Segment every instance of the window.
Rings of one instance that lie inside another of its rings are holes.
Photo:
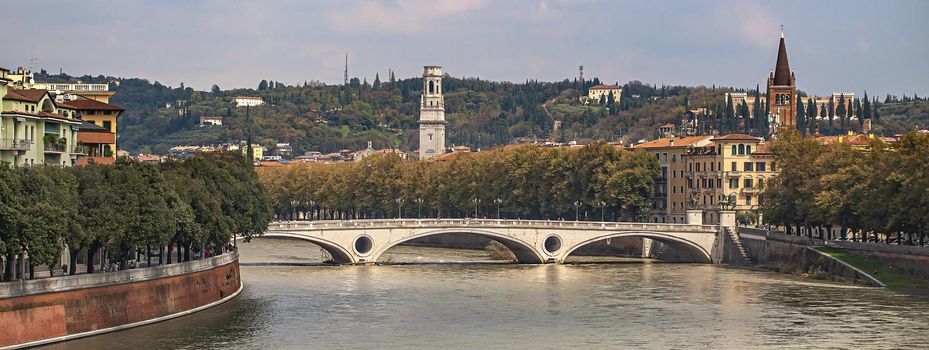
[[[749,146],[746,146],[746,154],[752,154],[752,149],[751,145],[747,145]]]
[[[733,189],[738,188],[738,179],[730,179],[729,187]]]
[[[764,178],[759,178],[758,181],[758,186],[759,188],[763,188],[764,182]]]
[[[751,205],[752,199],[752,195],[748,194],[750,195],[746,195],[746,205]]]
[[[753,170],[753,163],[751,162],[744,162],[743,165],[744,171],[749,172]]]
[[[715,171],[715,163],[712,163],[711,161],[710,166],[710,171],[713,172]]]
[[[689,171],[693,172],[693,163],[689,163],[688,166],[689,164]]]
[[[740,155],[744,155],[745,153],[745,146],[744,144],[740,144],[739,146],[738,144],[738,154]]]
[[[771,165],[771,170],[772,172],[776,172],[777,171],[776,166],[776,162],[772,162]]]
[[[756,165],[756,171],[763,172],[765,171],[766,163],[764,162],[757,162]]]
[[[722,188],[722,183],[721,178],[718,178],[717,181],[717,186],[718,188]]]
[[[428,89],[430,94],[433,94],[435,91],[435,82],[430,80]]]
[[[676,194],[677,192],[677,188],[676,186],[672,186],[672,194]]]
[[[113,132],[112,127],[112,122],[110,121],[103,121],[103,128],[107,129],[108,131]]]
[[[744,179],[744,187],[747,188],[753,188],[753,179]]]
[[[736,162],[732,162],[731,165],[731,171],[737,171],[737,164]]]
[[[672,154],[672,163],[673,163],[677,161],[677,157],[676,154]]]
[[[731,152],[732,155],[736,155],[737,153],[737,147],[736,145],[732,145]]]
[[[700,167],[701,163],[697,163],[696,166],[696,171],[699,172],[700,172]]]

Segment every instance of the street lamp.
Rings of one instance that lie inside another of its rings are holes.
[[[402,218],[402,205],[404,201],[403,198],[398,198],[395,200],[398,205],[398,219],[401,218]]]
[[[474,219],[478,217],[478,207],[480,202],[481,204],[481,200],[477,198],[473,198],[472,201],[474,203],[475,207]]]
[[[581,207],[582,203],[581,201],[575,201],[573,204],[575,208],[576,217],[575,221],[579,221],[579,208]]]
[[[499,221],[500,217],[500,205],[502,204],[503,200],[499,198],[495,198],[494,202],[497,206],[497,218]]]
[[[418,204],[418,211],[417,218],[421,218],[421,208],[423,201],[423,199],[421,198],[417,198],[413,201]]]
[[[604,220],[605,214],[605,208],[607,203],[604,201],[600,201],[599,204],[601,208],[601,222],[605,221]]]

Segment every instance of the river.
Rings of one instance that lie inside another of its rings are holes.
[[[699,264],[673,264],[650,262],[529,266],[493,263],[483,251],[398,246],[391,249],[385,257],[395,262],[433,262],[429,264],[378,266],[267,266],[263,263],[297,262],[311,264],[319,262],[319,248],[300,241],[261,239],[240,246],[244,291],[236,299],[196,314],[143,327],[50,345],[43,349],[439,349],[505,349],[692,348],[733,349],[764,348],[797,349],[826,348],[885,349],[929,349],[929,296],[896,291],[819,282],[792,276]],[[451,264],[464,261],[477,263]]]

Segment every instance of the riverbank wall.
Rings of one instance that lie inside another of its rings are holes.
[[[842,261],[815,249],[814,247],[827,245],[822,240],[776,233],[758,229],[739,227],[738,231],[740,240],[748,256],[759,266],[779,272],[806,275],[814,278],[835,280],[865,285],[884,287],[884,284],[866,273]]]
[[[118,330],[143,325],[189,314],[219,304],[236,296],[242,289],[237,254],[233,252],[210,258],[174,264],[106,273],[99,273],[0,283],[0,350],[23,348]]]
[[[859,242],[841,241],[826,241],[825,246],[846,250],[857,255],[872,258],[905,274],[928,280],[929,280],[929,247],[921,247]]]

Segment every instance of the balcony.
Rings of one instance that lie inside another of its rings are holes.
[[[22,151],[29,150],[32,145],[32,141],[24,139],[14,139],[4,138],[0,140],[0,150],[9,150]]]
[[[73,146],[72,145],[69,149],[69,145],[49,142],[44,143],[44,153],[79,153],[77,147]]]
[[[760,189],[756,187],[744,187],[742,190],[743,193],[756,193],[760,192]]]

